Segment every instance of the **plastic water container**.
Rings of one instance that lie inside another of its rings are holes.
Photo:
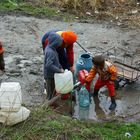
[[[20,111],[14,112],[9,112],[11,111],[8,112],[0,111],[0,122],[6,125],[13,125],[23,121],[27,119],[30,113],[30,110],[26,109],[28,108],[22,107],[18,110]]]
[[[0,92],[0,111],[19,111],[19,110],[21,106],[22,100],[21,87],[19,83],[17,82],[3,82],[5,83],[1,83]]]
[[[86,70],[80,70],[78,73],[78,81],[80,81],[82,85],[84,85],[86,76],[88,76],[88,71]],[[91,83],[90,83],[86,85],[86,89],[90,92],[90,87]]]
[[[77,75],[79,71],[84,69],[88,71],[89,72],[92,67],[93,63],[92,65],[92,58],[90,54],[86,53],[82,54],[81,54],[76,64],[76,75]]]
[[[73,89],[73,85],[74,87],[73,82],[73,76],[71,71],[65,70],[64,73],[55,73],[54,77],[55,83],[55,88],[57,93],[66,94],[72,91]]]
[[[89,107],[90,103],[90,100],[89,93],[85,87],[86,86],[82,86],[80,90],[78,95],[79,97],[79,106],[81,107],[85,107],[83,108]]]
[[[89,107],[83,108],[84,107],[79,107],[79,119],[82,120],[89,120]]]

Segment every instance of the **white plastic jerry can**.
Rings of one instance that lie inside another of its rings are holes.
[[[28,108],[22,107],[18,110],[20,111],[14,112],[9,112],[11,111],[8,112],[0,111],[0,122],[6,125],[12,125],[16,124],[25,120],[29,117],[30,111],[31,110],[26,109]]]
[[[55,73],[54,77],[55,83],[55,88],[57,93],[65,94],[71,92],[73,89],[73,85],[74,87],[73,82],[73,76],[71,71],[65,70],[64,73]]]
[[[21,87],[19,83],[17,82],[3,82],[2,84],[1,82],[0,91],[0,111],[19,111],[19,110],[21,106],[22,100]]]

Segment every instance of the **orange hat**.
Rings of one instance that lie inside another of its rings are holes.
[[[76,42],[77,38],[77,36],[74,32],[70,31],[64,31],[61,36],[62,36],[63,39],[66,44],[70,45]]]

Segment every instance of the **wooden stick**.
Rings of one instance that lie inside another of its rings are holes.
[[[51,105],[58,100],[61,96],[61,94],[58,95],[54,97],[50,100],[45,101],[42,106],[43,106],[47,107]]]

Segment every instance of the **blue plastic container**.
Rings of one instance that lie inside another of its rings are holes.
[[[82,54],[81,54],[76,64],[76,75],[77,75],[79,71],[84,69],[88,71],[89,72],[92,67],[93,63],[92,65],[92,58],[90,54],[86,53]]]
[[[86,86],[82,86],[78,94],[79,98],[78,97],[79,101],[79,106],[85,108],[89,107],[90,103],[90,100],[89,93],[85,87]]]

